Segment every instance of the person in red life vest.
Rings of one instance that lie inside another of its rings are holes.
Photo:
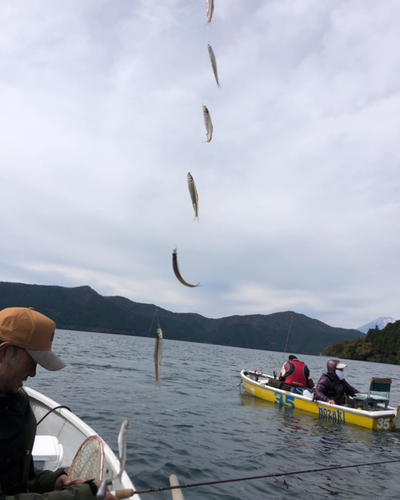
[[[279,380],[283,381],[288,386],[301,388],[305,389],[307,388],[311,389],[314,387],[314,383],[310,376],[310,372],[308,366],[304,363],[298,360],[297,356],[290,355],[287,362],[283,365],[280,373]]]

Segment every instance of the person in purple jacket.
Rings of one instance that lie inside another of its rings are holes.
[[[323,401],[332,404],[343,405],[345,402],[345,395],[355,396],[354,395],[360,392],[349,384],[344,378],[343,370],[347,366],[338,360],[329,360],[327,363],[327,373],[323,374],[319,380],[315,390],[315,400]]]

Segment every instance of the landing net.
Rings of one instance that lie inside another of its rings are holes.
[[[82,443],[75,456],[68,471],[69,477],[80,478],[86,480],[94,479],[96,481],[102,481],[103,476],[104,452],[101,438],[97,434],[89,437]]]

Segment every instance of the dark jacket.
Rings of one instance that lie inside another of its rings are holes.
[[[309,369],[306,364],[298,360],[290,360],[283,365],[280,376],[279,375],[279,380],[284,381],[286,385],[293,387],[307,388],[312,388],[315,386],[311,378],[310,380],[310,373]]]
[[[337,361],[331,360],[327,363],[328,372],[322,375],[317,384],[315,392],[315,400],[320,400],[326,402],[329,400],[334,400],[336,404],[341,405],[345,404],[345,394],[352,396],[359,392],[359,391],[350,385],[345,379],[341,380],[336,376],[335,370]]]
[[[27,394],[21,388],[15,396],[0,395],[0,497],[9,500],[73,500],[91,500],[95,498],[92,494],[90,486],[85,484],[68,487],[62,491],[53,491],[56,479],[65,472],[62,468],[55,471],[40,471],[33,468],[32,452],[36,429],[36,419],[30,406]]]

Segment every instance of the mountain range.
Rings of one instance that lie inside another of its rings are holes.
[[[119,296],[103,297],[87,285],[73,288],[5,282],[0,282],[0,309],[8,307],[31,307],[53,319],[59,329],[100,332],[141,336],[154,336],[158,321],[153,322],[156,312],[165,338],[170,339],[276,351],[285,351],[300,354],[321,354],[326,346],[365,336],[357,330],[332,327],[320,321],[292,311],[280,312],[267,315],[258,314],[238,316],[238,315],[217,319],[210,319],[195,313],[174,313],[151,304],[138,303]]]

